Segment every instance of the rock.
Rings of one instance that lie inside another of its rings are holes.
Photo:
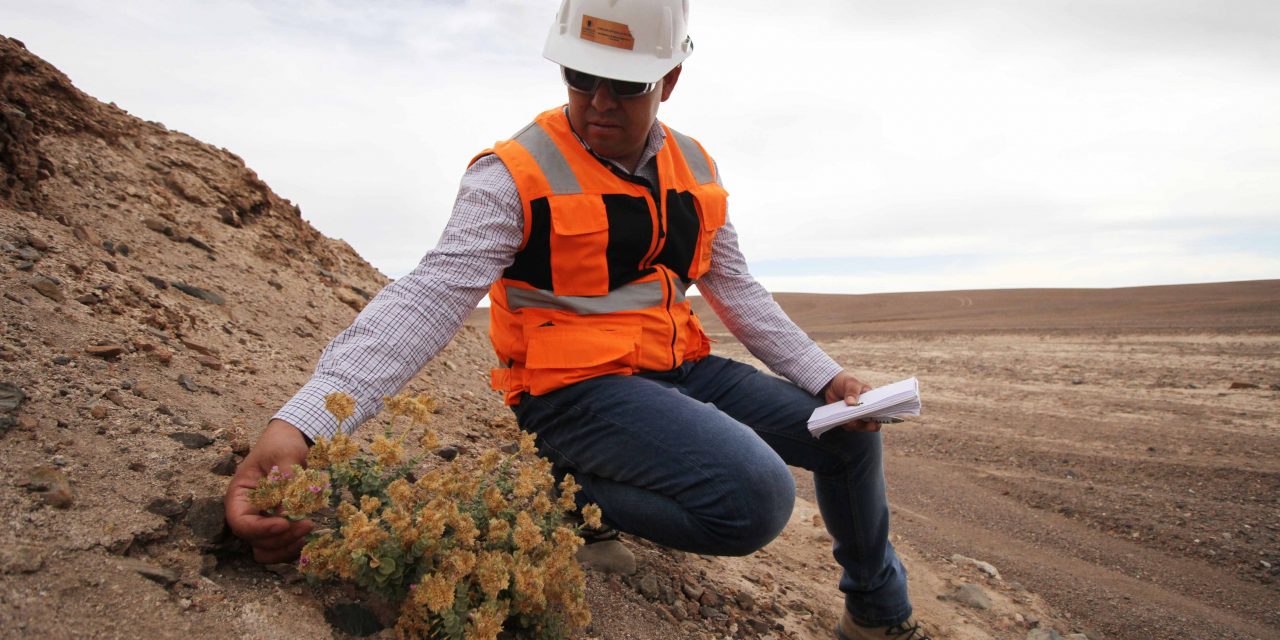
[[[381,631],[384,627],[375,614],[367,608],[355,603],[339,603],[324,609],[324,619],[332,626],[347,634],[358,637],[366,637]]]
[[[148,354],[148,357],[166,366],[171,362],[173,356],[173,352],[164,348],[157,347],[155,350]]]
[[[87,306],[91,306],[101,303],[101,298],[96,294],[91,292],[76,297],[75,300],[80,303]]]
[[[682,585],[682,591],[687,598],[692,601],[699,601],[705,590],[701,587],[692,583],[687,582]]]
[[[217,475],[226,476],[233,476],[238,465],[238,460],[234,452],[229,452],[217,460],[209,470]]]
[[[597,542],[582,546],[578,551],[576,557],[578,562],[603,573],[627,576],[633,575],[636,571],[636,561],[633,553],[622,543],[617,539]]]
[[[144,225],[152,231],[166,235],[172,235],[172,229],[165,221],[153,218],[144,220]]]
[[[187,449],[200,449],[212,444],[213,440],[203,434],[192,432],[178,432],[169,434],[170,438],[178,442]]]
[[[1233,390],[1244,389],[1259,389],[1260,385],[1254,383],[1244,382],[1235,381],[1230,384],[1229,389]]]
[[[217,355],[216,350],[202,344],[189,339],[185,336],[179,336],[178,341],[185,347],[200,354],[212,356]]]
[[[637,590],[648,600],[653,601],[659,598],[660,594],[659,584],[657,578],[651,574],[647,574],[638,581],[637,586]]]
[[[0,545],[0,574],[20,574],[33,573],[43,568],[44,562],[41,548],[31,545],[17,544]]]
[[[37,493],[46,504],[61,509],[68,509],[73,503],[74,499],[69,480],[63,472],[55,467],[49,466],[41,466],[32,470],[28,477],[26,484],[28,490]]]
[[[28,235],[25,240],[29,246],[39,251],[49,251],[50,245],[43,239],[34,235]]]
[[[28,272],[33,270],[35,265],[33,262],[27,261],[22,261],[17,264],[16,267],[19,270]]]
[[[21,247],[16,252],[19,257],[26,261],[35,262],[39,260],[43,257],[39,250],[32,247]]]
[[[110,344],[106,345],[97,345],[86,347],[85,353],[92,356],[107,359],[113,359],[125,352],[126,347],[118,344]]]
[[[748,611],[754,609],[755,605],[754,597],[749,593],[745,591],[738,591],[735,596],[735,601],[741,609]]]
[[[123,408],[126,406],[122,397],[118,390],[114,389],[110,389],[104,393],[102,397],[116,405]]]
[[[82,241],[92,246],[97,247],[102,246],[102,241],[95,231],[89,227],[81,225],[76,225],[73,229],[73,236]]]
[[[459,450],[457,446],[448,445],[435,450],[433,453],[439,457],[446,461],[453,461],[459,454]]]
[[[163,290],[169,288],[168,282],[163,279],[154,276],[144,275],[145,279],[158,289]]]
[[[123,558],[116,561],[117,567],[122,570],[135,572],[155,582],[167,587],[177,582],[178,575],[170,570],[143,560],[131,558]]]
[[[1056,630],[1050,629],[1037,628],[1029,631],[1026,640],[1064,640],[1063,638]]]
[[[225,301],[219,294],[181,282],[171,282],[173,287],[186,294],[206,301],[216,305],[224,305]]]
[[[15,385],[7,383],[0,383],[0,413],[10,413],[16,411],[21,404],[26,398],[25,393]]]
[[[285,585],[291,585],[303,581],[305,578],[298,570],[294,563],[287,563],[263,564],[263,568],[281,577]]]
[[[992,565],[986,562],[967,557],[959,554],[953,554],[950,558],[953,564],[960,565],[969,565],[974,566],[983,573],[993,578],[997,579],[1001,578],[999,571]]]
[[[983,589],[975,584],[965,584],[945,594],[938,596],[939,599],[947,600],[951,600],[975,609],[984,610],[990,609],[993,603],[991,599]]]
[[[89,412],[92,417],[99,420],[105,418],[108,414],[108,410],[106,406],[100,402],[96,402],[89,408]]]
[[[64,355],[55,356],[52,360],[53,364],[61,366],[64,366],[72,362],[72,358],[68,356]]]
[[[187,236],[186,242],[200,249],[210,253],[214,252],[213,248],[204,242],[193,236]]]
[[[1071,380],[1071,384],[1074,385],[1080,385],[1084,384],[1084,380],[1082,379],[1077,379],[1079,378]]]
[[[179,374],[178,381],[180,386],[186,390],[194,393],[207,390],[207,388],[199,384],[191,377],[185,374]]]
[[[46,276],[36,276],[27,283],[39,293],[47,298],[56,302],[64,302],[66,298],[58,281]]]
[[[208,497],[195,500],[188,510],[185,521],[197,538],[208,543],[218,543],[225,537],[226,527],[223,497]]]
[[[221,371],[223,368],[223,363],[216,357],[205,355],[198,355],[194,357],[200,365],[209,369],[216,371]]]
[[[170,498],[156,498],[147,505],[146,511],[167,518],[172,518],[181,515],[185,510],[182,504]]]

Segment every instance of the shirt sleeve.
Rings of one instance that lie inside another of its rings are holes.
[[[451,216],[436,247],[427,253],[413,271],[383,288],[345,330],[332,340],[322,353],[312,378],[273,416],[291,424],[311,438],[335,435],[338,422],[324,409],[324,397],[333,392],[346,392],[356,400],[356,413],[341,426],[348,434],[382,409],[382,397],[396,394],[450,341],[468,315],[512,261],[523,239],[523,218],[521,202],[511,174],[495,154],[478,159],[464,174]]]
[[[749,273],[747,264],[738,244],[738,236],[731,222],[726,222],[713,239],[713,256],[709,271],[697,281],[699,291],[732,334],[756,357],[772,370],[815,396],[843,369],[790,319],[764,287]]]

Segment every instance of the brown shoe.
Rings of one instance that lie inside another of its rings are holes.
[[[836,630],[836,637],[840,640],[930,640],[923,630],[920,624],[910,619],[894,626],[870,627],[862,626],[854,622],[850,614],[845,611]]]

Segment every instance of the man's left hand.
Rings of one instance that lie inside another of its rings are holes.
[[[865,384],[846,370],[837,374],[824,389],[824,399],[828,404],[843,399],[847,405],[853,406],[857,404],[861,394],[872,389],[870,385]],[[850,431],[876,432],[881,429],[881,424],[873,421],[865,421],[860,420],[840,425],[844,429]]]

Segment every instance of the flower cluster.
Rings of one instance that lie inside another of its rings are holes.
[[[306,464],[263,484],[252,498],[261,508],[277,496],[282,511],[300,477],[326,477],[323,504],[308,501],[312,513],[331,507],[329,522],[317,513],[317,527],[298,560],[301,572],[316,579],[345,579],[377,593],[399,607],[398,637],[459,640],[494,640],[502,630],[519,631],[523,638],[558,639],[586,626],[590,618],[584,599],[584,576],[574,557],[582,541],[573,527],[563,524],[565,513],[576,508],[573,496],[579,488],[570,475],[556,485],[549,462],[535,455],[534,436],[525,433],[515,454],[489,450],[468,466],[459,461],[425,469],[406,454],[402,440],[388,433],[376,437],[366,455],[345,435],[317,439]],[[396,417],[407,418],[416,429],[428,420],[434,405],[426,397],[387,398],[386,407]],[[354,402],[334,393],[325,405],[341,422],[352,415]],[[599,526],[600,509],[592,504],[582,510],[587,526]],[[419,440],[425,445],[439,442],[429,429]]]

